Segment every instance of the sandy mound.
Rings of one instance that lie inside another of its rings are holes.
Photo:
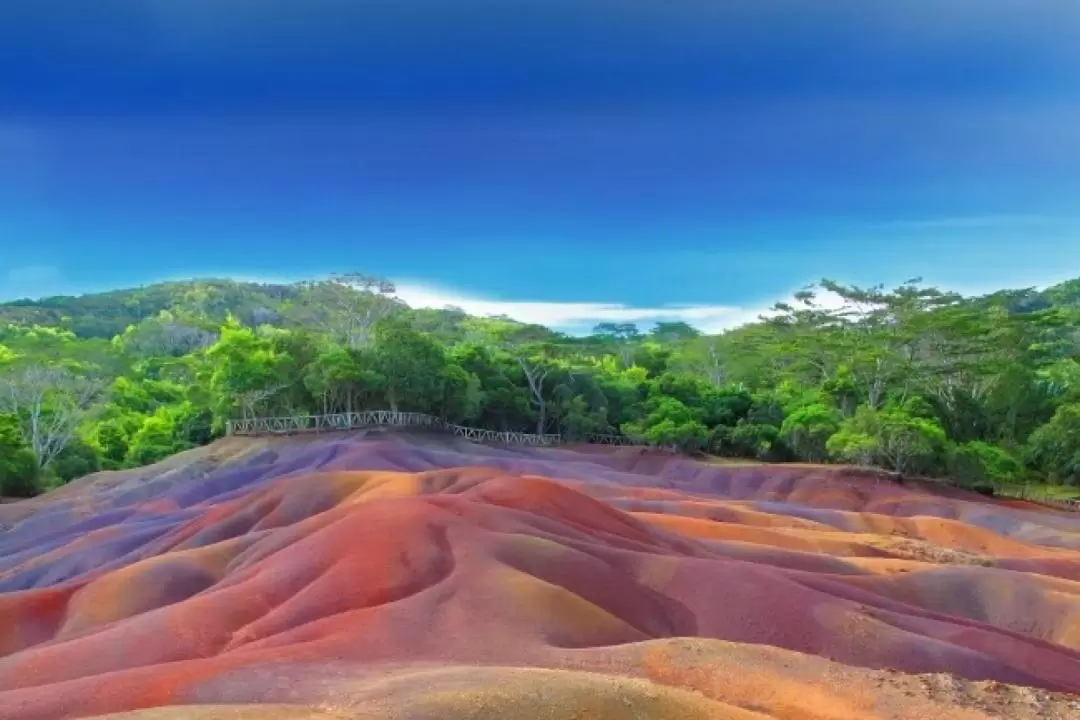
[[[1014,508],[960,493],[944,496],[824,468],[708,465],[621,449],[610,452],[481,447],[430,437],[229,440],[140,471],[95,475],[41,500],[0,507],[7,530],[0,534],[0,717],[57,718],[140,711],[129,717],[646,718],[1080,717],[1080,612],[1080,517]]]

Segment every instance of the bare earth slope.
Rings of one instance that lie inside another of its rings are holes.
[[[231,439],[137,471],[94,475],[41,499],[0,506],[0,718],[68,718],[104,715],[128,718],[550,718],[812,718],[1080,718],[1080,515],[883,482],[841,470],[790,466],[715,467],[629,448],[509,449],[483,447],[441,437],[354,433],[311,438]]]

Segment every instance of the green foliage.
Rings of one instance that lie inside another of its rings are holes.
[[[385,396],[389,409],[394,410],[425,412],[434,410],[443,396],[446,377],[446,359],[443,349],[432,339],[416,331],[405,317],[392,316],[383,319],[375,327],[375,344],[376,348],[374,362],[378,372],[385,380]]]
[[[277,351],[271,339],[258,335],[251,329],[242,327],[236,319],[230,316],[217,342],[207,350],[206,355],[209,364],[209,379],[210,397],[216,421],[220,424],[238,412],[243,417],[254,417],[267,407],[267,401],[289,384],[288,375],[292,365],[290,356]]]
[[[381,394],[385,389],[386,379],[375,367],[376,360],[372,353],[330,344],[323,347],[307,366],[302,377],[302,385],[316,401],[318,411],[322,413],[351,412],[364,406],[368,400]]]
[[[442,417],[453,424],[467,424],[477,421],[485,398],[480,379],[474,374],[466,370],[460,365],[451,362],[444,365],[441,378],[442,392],[436,411]]]
[[[791,449],[801,456],[812,462],[820,462],[826,459],[828,453],[826,445],[830,437],[838,431],[840,422],[840,412],[835,408],[819,402],[799,406],[784,419],[780,429],[780,434]]]
[[[33,300],[23,300],[0,304],[0,323],[47,326],[68,330],[80,338],[98,338],[107,340],[124,333],[127,328],[166,311],[186,321],[217,327],[231,314],[247,322],[257,319],[261,310],[280,308],[299,293],[297,286],[247,283],[224,280],[208,279],[183,282],[161,283],[141,288],[85,295],[77,297],[59,296]]]
[[[74,438],[58,455],[48,469],[47,486],[54,487],[102,469],[101,459],[94,446],[80,438]]]
[[[476,318],[454,308],[408,310],[386,282],[354,273],[296,285],[263,285],[217,280],[170,283],[104,294],[0,304],[0,385],[12,391],[0,395],[0,493],[30,494],[99,468],[118,469],[149,463],[220,437],[227,420],[248,417],[332,413],[386,408],[434,413],[452,422],[502,430],[559,433],[571,441],[596,433],[629,435],[652,444],[768,461],[847,462],[917,474],[948,475],[968,487],[1002,486],[1036,474],[1052,481],[1080,483],[1080,306],[1077,280],[1046,291],[1006,291],[964,299],[911,281],[895,288],[859,288],[825,280],[775,308],[767,319],[707,337],[682,322],[666,322],[645,330],[628,323],[602,323],[589,337],[572,337],[502,317]],[[45,423],[28,424],[31,409]],[[100,382],[106,392],[86,392]]]
[[[721,456],[751,458],[773,462],[781,462],[789,459],[790,452],[781,437],[780,428],[775,425],[746,418],[737,422],[734,426],[718,425],[710,432],[709,448]]]
[[[975,488],[989,485],[993,486],[1019,483],[1024,477],[1024,466],[1010,451],[1005,448],[982,441],[972,441],[950,448],[948,455],[948,468],[949,476],[964,486]]]
[[[1044,473],[1053,481],[1073,485],[1080,485],[1080,403],[1060,406],[1050,421],[1033,432],[1027,446],[1027,457],[1032,466]]]
[[[828,454],[839,461],[855,464],[861,467],[870,467],[880,455],[880,443],[876,435],[866,431],[857,423],[853,421],[846,421],[835,434],[830,437],[826,444]]]
[[[862,465],[879,464],[898,472],[929,472],[934,470],[946,448],[947,438],[945,432],[935,420],[918,414],[919,407],[910,403],[904,406],[892,405],[883,410],[875,410],[867,406],[860,406],[853,416],[843,421],[837,431],[826,443],[826,450],[837,459]]]
[[[185,407],[166,407],[162,406],[143,420],[141,426],[132,434],[124,461],[129,466],[137,466],[151,464],[183,450],[193,447],[185,437],[183,426],[185,419]]]
[[[651,402],[647,415],[639,422],[627,424],[626,431],[632,437],[638,437],[651,444],[666,446],[674,446],[687,451],[698,451],[704,448],[708,439],[708,429],[699,420],[700,415],[674,397],[660,397]]]
[[[40,491],[37,468],[33,452],[23,439],[17,419],[9,414],[0,414],[0,496],[17,497],[30,497]]]

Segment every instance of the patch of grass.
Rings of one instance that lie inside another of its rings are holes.
[[[1073,486],[1045,484],[1025,484],[1023,485],[1000,485],[995,488],[997,495],[1024,499],[1047,500],[1067,500],[1080,499],[1080,488]]]
[[[710,465],[725,466],[754,466],[767,464],[763,462],[755,459],[732,458],[710,455],[705,455],[700,458],[700,461]]]

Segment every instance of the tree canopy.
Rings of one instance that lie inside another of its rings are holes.
[[[1080,280],[1043,291],[1005,291],[969,299],[912,281],[894,287],[859,288],[825,279],[754,322],[718,335],[706,335],[679,321],[642,329],[630,323],[605,323],[583,338],[503,318],[477,318],[456,309],[411,309],[396,298],[392,284],[356,272],[295,285],[264,285],[217,280],[159,284],[127,291],[0,304],[0,495],[30,495],[90,471],[143,465],[220,437],[227,420],[246,417],[394,409],[431,413],[455,422],[502,430],[561,434],[570,441],[600,432],[692,452],[770,461],[839,462],[942,477],[972,487],[1036,481],[1080,485]]]

